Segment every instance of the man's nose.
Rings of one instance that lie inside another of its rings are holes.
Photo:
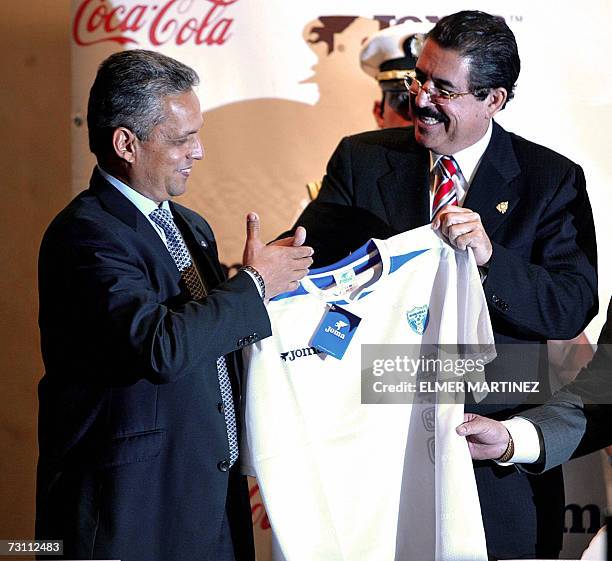
[[[429,94],[425,88],[426,84],[423,84],[419,89],[415,97],[415,104],[419,107],[424,107],[432,104]]]
[[[191,149],[190,157],[195,160],[199,160],[203,159],[204,153],[204,151],[201,143],[199,137],[196,136],[194,140],[193,145]]]

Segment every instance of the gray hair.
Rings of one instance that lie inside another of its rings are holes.
[[[165,116],[162,101],[165,96],[182,93],[190,90],[199,83],[198,75],[193,69],[174,59],[157,52],[145,50],[128,50],[112,54],[100,64],[96,77],[90,91],[87,116],[90,150],[99,158],[110,150],[113,131],[118,127],[125,127],[134,133],[139,140],[147,140],[155,126],[162,122]]]

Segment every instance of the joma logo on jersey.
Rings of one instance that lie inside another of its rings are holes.
[[[313,347],[309,347],[300,349],[292,350],[286,352],[280,353],[280,357],[284,362],[289,361],[293,361],[297,358],[301,358],[318,354],[320,354],[323,352]]]
[[[340,320],[335,323],[336,330],[332,326],[328,326],[325,330],[326,333],[330,333],[336,336],[341,339],[345,339],[346,335],[340,331],[343,327],[347,327],[348,325],[349,324],[341,320]]]

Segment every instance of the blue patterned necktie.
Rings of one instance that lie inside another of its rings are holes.
[[[192,260],[183,238],[175,223],[169,210],[158,208],[150,213],[151,220],[165,232],[168,250],[171,255],[192,298],[199,299],[206,295],[206,290]],[[235,412],[230,379],[226,361],[224,356],[217,359],[217,368],[229,445],[230,453],[230,465],[234,464],[238,457],[238,444]]]

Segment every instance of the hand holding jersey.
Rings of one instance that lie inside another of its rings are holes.
[[[441,209],[432,223],[434,230],[439,230],[450,244],[460,250],[464,250],[468,247],[472,248],[478,266],[486,266],[490,260],[492,255],[492,244],[485,230],[480,217],[478,213],[464,207],[448,205]]]

